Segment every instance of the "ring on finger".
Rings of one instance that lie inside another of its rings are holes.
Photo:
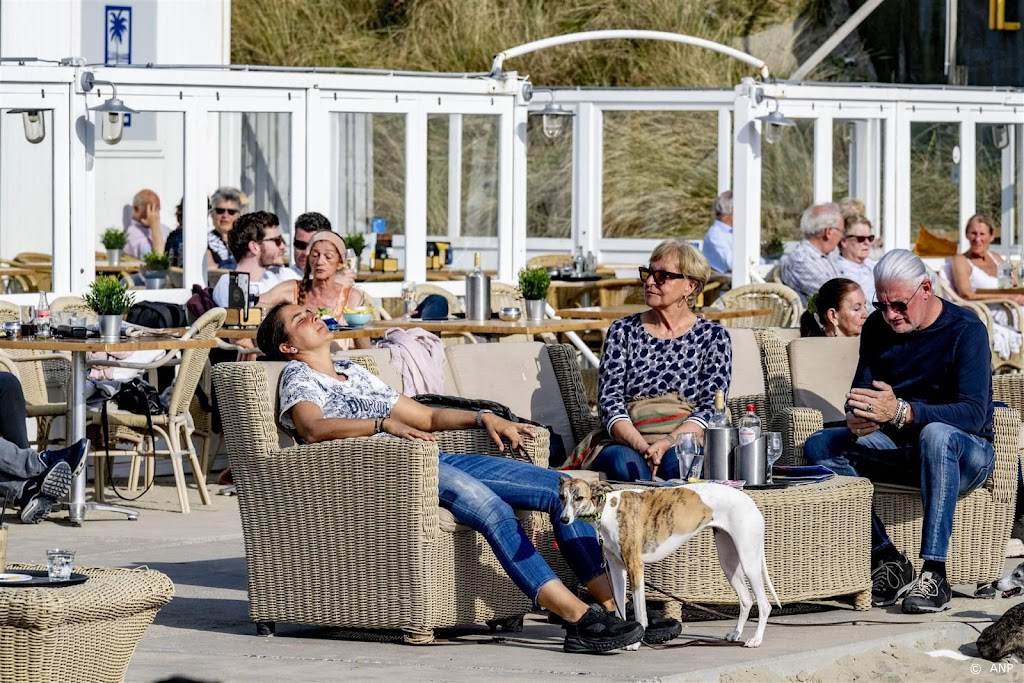
[[[870,413],[873,413],[875,409],[873,404],[867,404],[866,411]]]

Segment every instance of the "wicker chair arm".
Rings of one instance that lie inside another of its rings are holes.
[[[1019,464],[1018,444],[1021,423],[1019,413],[1013,409],[1000,407],[995,409],[993,424],[995,435],[994,441],[995,459],[992,473],[987,485],[990,489],[996,502],[1013,506],[1017,493],[1017,475]]]
[[[796,465],[802,465],[806,464],[803,452],[803,446],[809,436],[815,432],[823,428],[823,418],[821,412],[810,408],[802,407],[794,407],[783,410],[776,418],[776,428],[782,433],[783,443],[783,454],[781,464]]]
[[[1017,411],[1019,418],[1024,418],[1024,374],[1002,374],[992,376],[994,399],[1003,403]]]
[[[526,453],[526,457],[516,453],[512,453],[506,442],[505,452],[499,452],[496,445],[486,430],[480,429],[446,431],[437,433],[439,447],[441,452],[450,453],[473,453],[511,457],[546,468],[549,460],[549,433],[543,428],[535,427],[535,436],[523,436],[523,442]]]

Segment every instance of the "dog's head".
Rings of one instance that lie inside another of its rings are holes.
[[[1009,574],[998,579],[992,584],[996,590],[1001,591],[1004,598],[1019,595],[1024,589],[1024,563],[1021,563]]]
[[[603,484],[592,484],[584,480],[570,477],[563,477],[559,484],[559,493],[562,509],[560,520],[563,524],[569,524],[581,517],[593,517],[599,514],[603,496],[610,488]]]

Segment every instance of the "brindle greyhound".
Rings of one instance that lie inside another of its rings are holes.
[[[755,635],[743,644],[747,647],[758,647],[761,643],[771,608],[763,583],[767,582],[777,605],[781,606],[767,571],[764,549],[764,518],[750,497],[738,489],[718,484],[696,484],[674,487],[630,489],[613,491],[602,485],[593,486],[584,480],[565,477],[560,483],[561,521],[568,524],[578,518],[593,524],[602,542],[619,616],[625,618],[627,575],[631,588],[636,620],[647,628],[643,564],[662,560],[706,527],[712,527],[720,562],[727,579],[737,593],[740,609],[737,627],[725,637],[732,642],[740,638],[753,603],[744,579],[749,580],[759,607],[758,624]]]

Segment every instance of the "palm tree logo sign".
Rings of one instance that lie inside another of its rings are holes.
[[[106,32],[107,37],[106,44],[106,64],[131,64],[131,7],[122,7],[106,6],[107,23]]]

